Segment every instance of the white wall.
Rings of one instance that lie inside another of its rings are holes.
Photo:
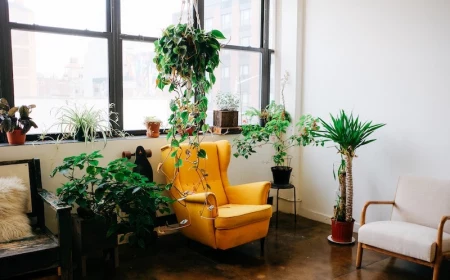
[[[109,140],[105,148],[103,148],[103,142],[97,142],[94,144],[75,143],[47,144],[33,145],[29,144],[21,146],[0,146],[0,161],[39,158],[41,162],[41,167],[43,188],[55,192],[58,187],[64,182],[64,177],[58,175],[53,178],[48,177],[52,170],[58,165],[62,163],[63,158],[70,156],[77,155],[83,152],[89,153],[95,150],[100,150],[104,157],[100,162],[101,165],[105,165],[110,161],[115,159],[121,157],[122,151],[135,151],[137,146],[141,145],[146,149],[151,149],[153,154],[150,160],[154,173],[154,181],[160,183],[164,183],[164,176],[155,172],[160,161],[160,148],[167,143],[166,138],[163,136],[158,138],[135,137],[123,140]],[[229,179],[231,185],[260,181],[267,181],[271,180],[270,164],[267,159],[270,158],[269,150],[265,148],[259,150],[259,153],[247,160],[241,157],[236,159],[232,156],[229,168]],[[205,137],[204,141],[216,141],[225,139],[231,142],[236,135],[229,135],[225,136],[209,136]],[[46,210],[46,217],[47,225],[53,230],[55,230],[55,214]]]
[[[303,94],[301,113],[309,113],[329,120],[328,113],[338,114],[339,108],[357,114],[363,119],[388,124],[372,135],[379,140],[357,151],[358,158],[354,159],[354,216],[359,223],[362,205],[368,200],[390,200],[394,197],[397,178],[403,174],[414,174],[449,179],[450,137],[450,110],[450,0],[379,0],[375,1],[347,0],[311,0],[305,2],[304,47],[297,45],[304,52],[303,89],[296,94]],[[308,147],[302,150],[300,171],[302,200],[300,210],[303,215],[327,222],[332,213],[337,183],[333,178],[332,171],[333,163],[337,163],[339,158],[334,149]],[[370,219],[389,218],[389,209],[379,207],[370,209]],[[281,53],[283,60],[290,59],[290,54]],[[303,32],[299,26],[298,33]]]

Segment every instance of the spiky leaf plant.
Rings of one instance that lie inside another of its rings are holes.
[[[335,143],[338,151],[342,155],[345,162],[345,185],[346,189],[345,196],[345,219],[348,223],[352,221],[353,203],[353,186],[352,163],[356,150],[360,147],[375,141],[377,139],[368,139],[370,135],[378,129],[384,126],[386,124],[373,124],[371,121],[361,122],[358,116],[355,118],[352,113],[349,115],[344,112],[342,109],[336,117],[330,114],[331,118],[330,124],[319,118],[323,128],[324,129],[314,132],[315,137],[320,137],[326,141],[331,141]],[[343,179],[339,176],[340,181]]]

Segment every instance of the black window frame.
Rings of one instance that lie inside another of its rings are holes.
[[[13,67],[11,34],[13,30],[50,33],[61,35],[73,35],[85,37],[103,38],[107,40],[108,59],[109,98],[108,103],[114,103],[115,107],[112,109],[120,115],[117,129],[122,129],[124,112],[123,103],[123,64],[122,51],[123,41],[135,41],[153,43],[159,38],[155,37],[125,34],[121,34],[121,20],[120,13],[121,9],[120,0],[105,0],[106,10],[106,27],[105,31],[96,31],[75,29],[10,22],[9,17],[9,9],[8,0],[0,0],[0,97],[4,97],[9,101],[11,106],[15,106],[14,99],[14,88]],[[261,17],[260,42],[259,47],[247,47],[235,45],[225,45],[222,49],[241,51],[256,52],[261,54],[260,105],[262,110],[270,103],[270,75],[271,55],[275,51],[269,48],[269,26],[270,4],[271,0],[261,0]],[[204,8],[205,0],[198,0],[199,13],[202,28],[204,25]],[[145,135],[145,129],[140,130],[128,130],[127,132],[133,135]],[[31,133],[27,134],[27,141],[38,139],[40,135]],[[194,25],[196,22],[196,17],[194,17]]]

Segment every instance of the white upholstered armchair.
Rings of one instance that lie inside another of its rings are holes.
[[[408,176],[400,177],[394,201],[370,201],[365,204],[361,216],[361,226],[358,233],[358,246],[356,267],[360,268],[364,248],[387,254],[399,258],[425,265],[433,268],[433,280],[438,280],[440,265],[444,258],[450,258],[450,222],[446,223],[450,218],[450,180],[441,180]],[[366,210],[370,204],[393,204],[391,220],[365,223]]]

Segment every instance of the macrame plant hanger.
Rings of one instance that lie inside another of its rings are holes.
[[[195,27],[196,28],[201,29],[201,25],[200,18],[198,11],[198,0],[182,0],[179,22],[181,25],[183,18],[183,17],[186,12],[187,22],[187,26],[191,28]],[[194,18],[193,13],[195,13],[196,21],[194,27]]]

